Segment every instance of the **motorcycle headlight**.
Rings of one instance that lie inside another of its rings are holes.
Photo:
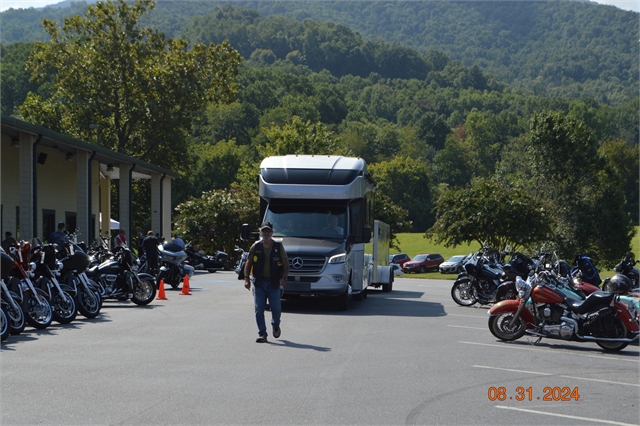
[[[345,263],[347,258],[346,253],[340,253],[342,254],[335,255],[330,258],[328,263],[331,264],[336,264]]]

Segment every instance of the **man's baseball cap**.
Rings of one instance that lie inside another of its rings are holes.
[[[64,227],[66,226],[65,223],[66,222],[59,222],[57,226],[60,227]]]
[[[273,227],[271,223],[272,222],[263,222],[260,227],[259,230],[262,231],[266,229],[273,231]]]

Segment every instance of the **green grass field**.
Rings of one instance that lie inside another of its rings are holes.
[[[389,251],[392,254],[399,252],[408,254],[412,259],[416,254],[440,253],[446,259],[454,255],[465,255],[477,251],[481,246],[477,243],[473,243],[469,245],[458,246],[454,248],[436,244],[431,240],[423,238],[423,233],[402,233],[397,234],[398,244],[401,250],[397,251],[393,249]],[[452,280],[456,278],[456,274],[442,274],[438,272],[428,272],[423,274],[417,273],[405,274],[404,277],[415,278],[449,279]],[[640,254],[640,227],[636,227],[636,234],[632,242],[633,251],[638,255]],[[612,270],[601,270],[600,273],[602,279],[615,275]]]

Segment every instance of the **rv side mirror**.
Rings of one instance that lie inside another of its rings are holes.
[[[248,224],[243,224],[241,228],[241,232],[240,239],[244,241],[249,239],[250,237],[250,229]]]

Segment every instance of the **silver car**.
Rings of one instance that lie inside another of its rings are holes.
[[[454,255],[444,262],[439,265],[439,271],[444,274],[447,273],[453,273],[457,274],[461,273],[464,269],[464,264],[469,256],[470,255]]]

